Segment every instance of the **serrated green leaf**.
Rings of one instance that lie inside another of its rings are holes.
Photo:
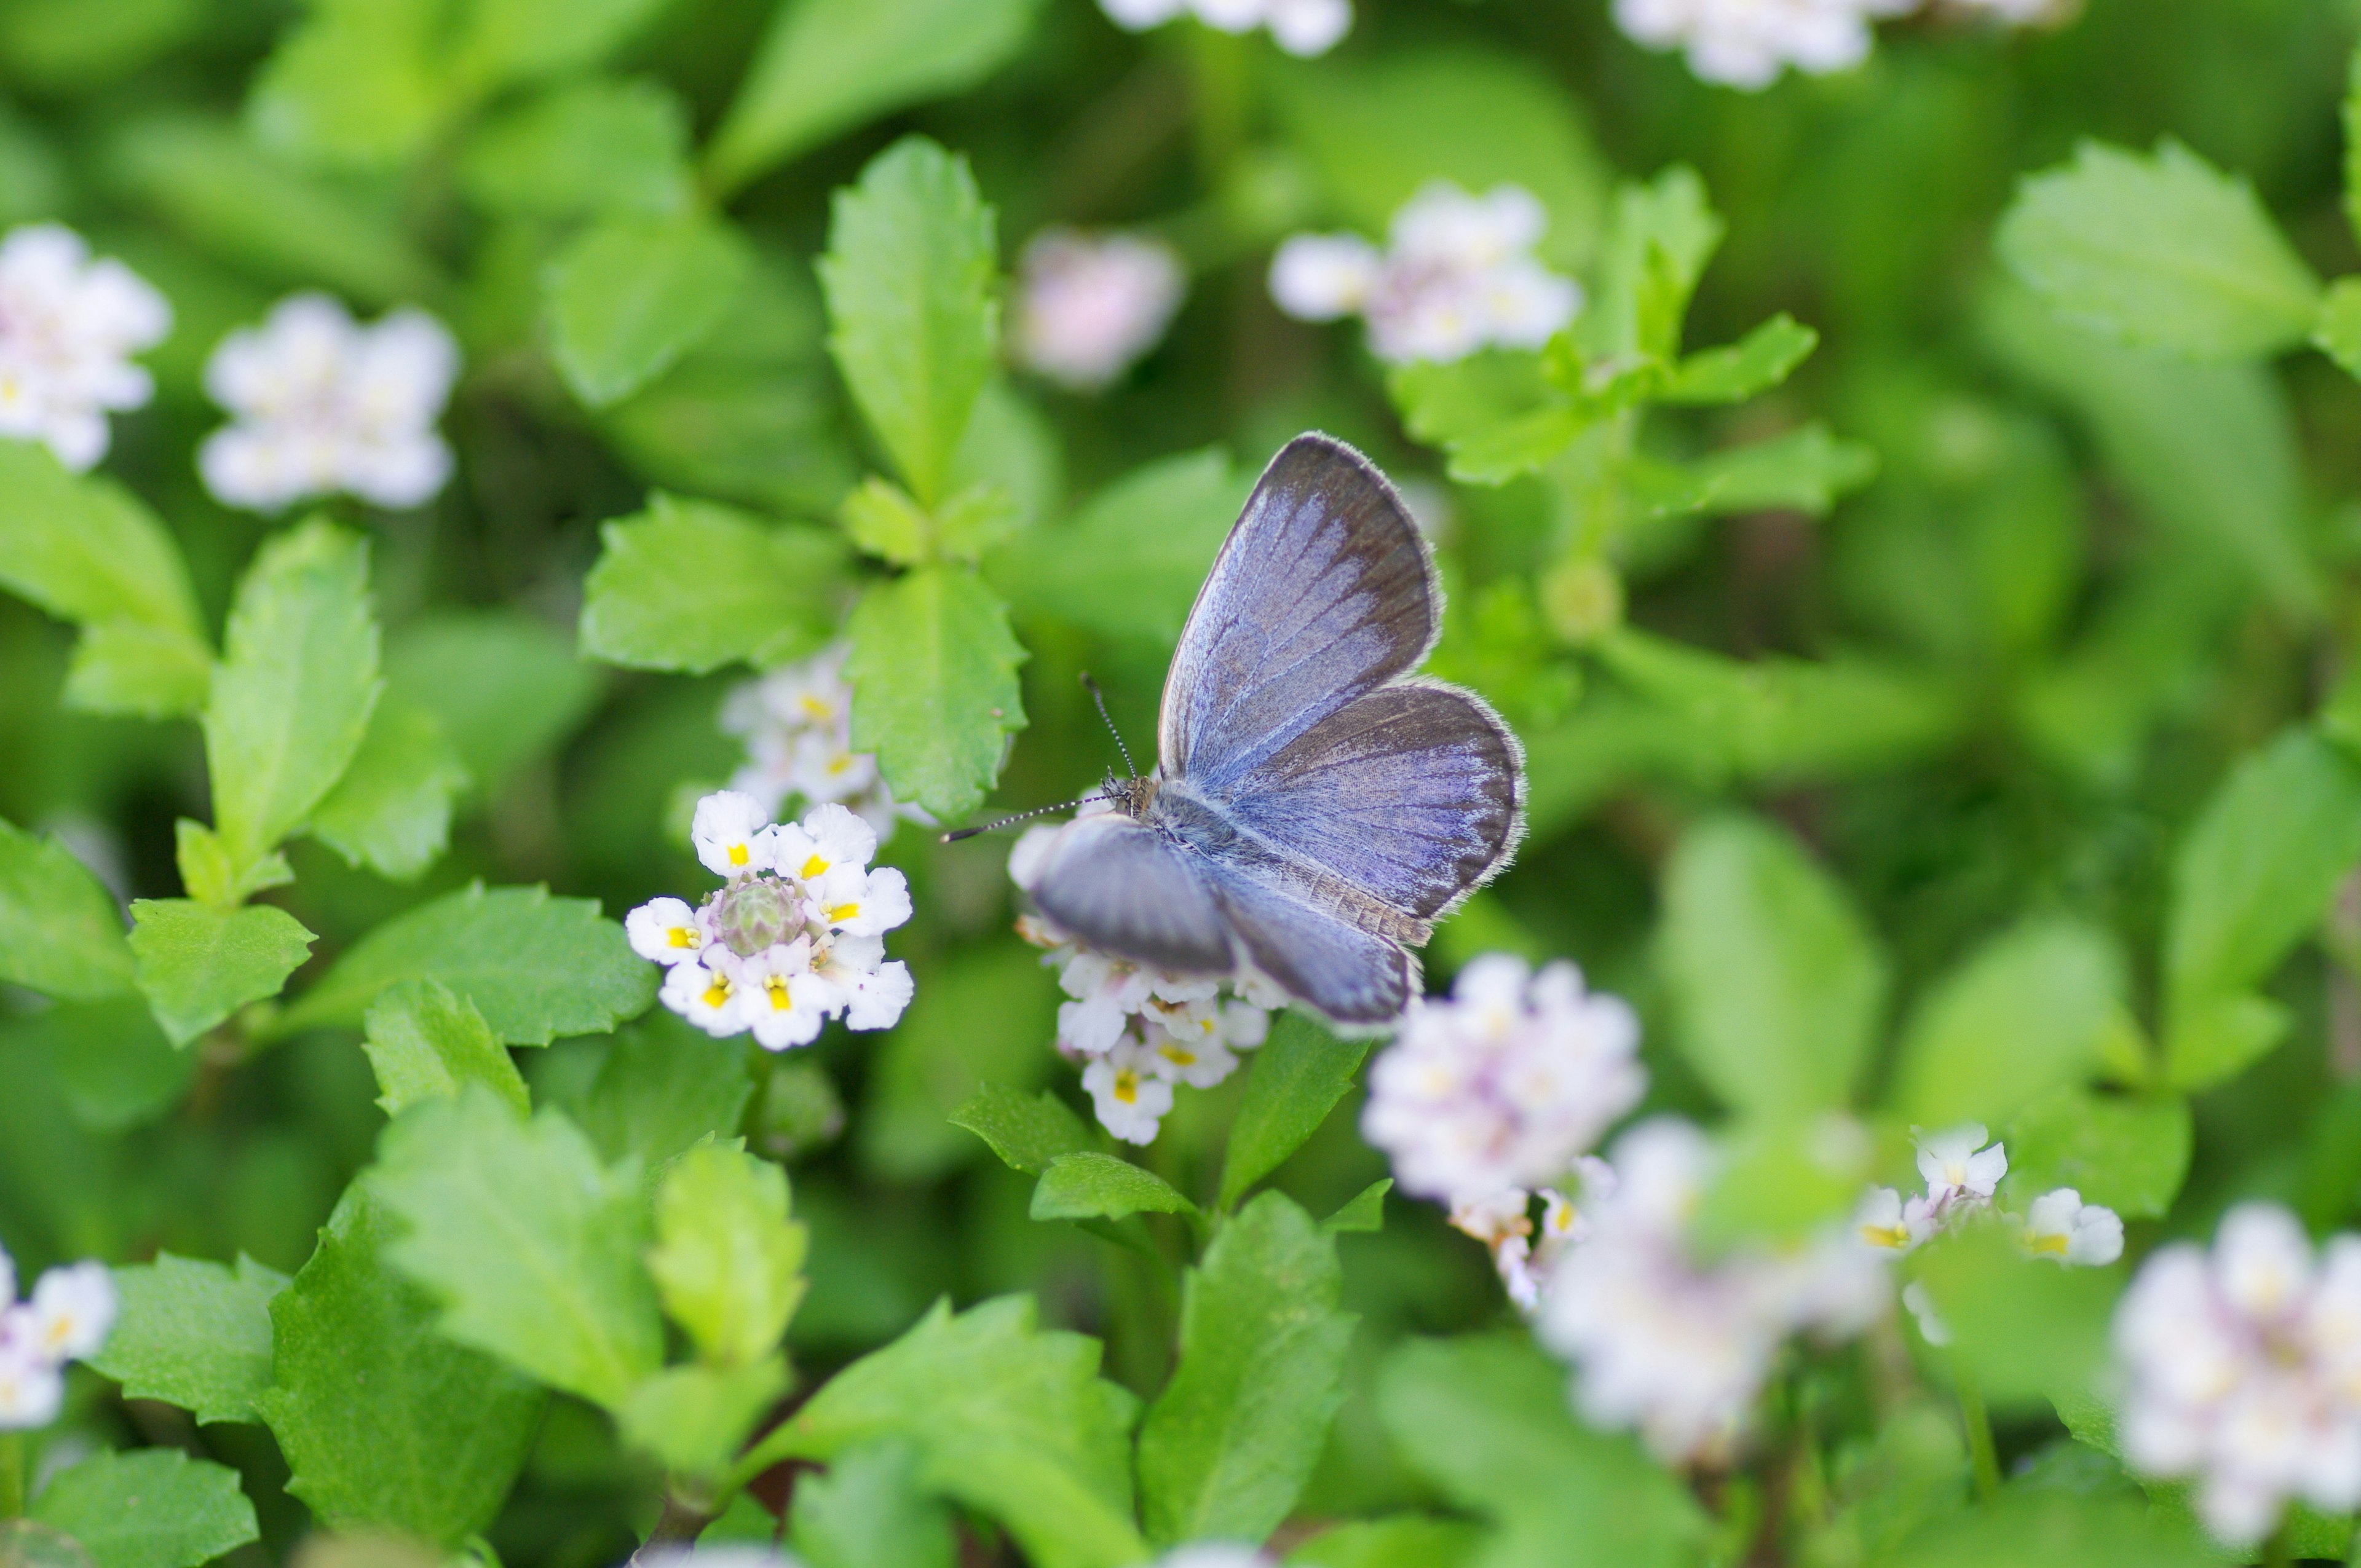
[[[472,1002],[500,1039],[510,1045],[547,1045],[555,1036],[604,1033],[649,1006],[656,985],[652,967],[632,953],[619,924],[600,917],[596,900],[552,897],[540,886],[489,889],[477,884],[423,904],[381,925],[346,952],[321,981],[289,1007],[274,1026],[280,1034],[320,1026],[359,1027],[368,1004],[389,985],[408,979],[434,979]]]
[[[1030,1298],[1010,1297],[988,1301],[955,1317],[940,1303],[899,1340],[844,1368],[740,1463],[736,1475],[752,1475],[785,1457],[831,1460],[850,1449],[884,1439],[906,1439],[921,1452],[923,1485],[998,1519],[1038,1568],[1132,1568],[1151,1554],[1132,1523],[1127,1432],[1138,1411],[1135,1398],[1098,1377],[1098,1342],[1070,1332],[1039,1331]]]
[[[579,1112],[580,1125],[609,1163],[633,1155],[653,1174],[705,1138],[727,1139],[736,1133],[752,1091],[743,1038],[715,1039],[667,1010],[657,1009],[619,1030]]]
[[[1184,1282],[1178,1367],[1142,1422],[1138,1443],[1138,1469],[1147,1533],[1159,1546],[1194,1540],[1262,1541],[1287,1517],[1319,1457],[1342,1398],[1345,1360],[1358,1319],[1337,1309],[1343,1283],[1333,1240],[1285,1195],[1266,1191],[1221,1229]]]
[[[851,648],[843,673],[853,687],[852,743],[856,750],[874,751],[896,798],[912,802],[947,821],[972,814],[996,781],[1008,738],[1027,723],[1016,671],[1027,655],[1008,629],[1006,608],[971,572],[957,566],[932,566],[872,587],[855,608],[847,628]]]
[[[1521,1336],[1412,1342],[1391,1352],[1379,1375],[1378,1415],[1400,1456],[1450,1501],[1491,1521],[1489,1539],[1477,1561],[1491,1568],[1686,1568],[1702,1554],[1708,1520],[1681,1482],[1645,1456],[1632,1440],[1578,1425],[1569,1405],[1565,1370]]]
[[[1595,422],[1593,414],[1574,405],[1543,374],[1542,356],[1532,352],[1489,349],[1450,362],[1420,362],[1397,366],[1388,375],[1388,388],[1406,429],[1416,438],[1449,453],[1451,476],[1461,482],[1497,485],[1545,466]]]
[[[237,1472],[170,1448],[150,1448],[126,1453],[102,1450],[51,1478],[28,1509],[29,1518],[67,1533],[81,1544],[97,1568],[195,1568],[259,1538],[254,1508],[243,1492]]]
[[[2191,1157],[2192,1121],[2187,1101],[2176,1095],[2114,1097],[2064,1087],[2026,1106],[2001,1129],[2009,1156],[2011,1190],[2026,1200],[2062,1186],[2078,1190],[2086,1202],[2105,1205],[2128,1220],[2161,1218],[2180,1191]]]
[[[1151,461],[1100,491],[1065,525],[1030,530],[988,559],[987,577],[1025,615],[1046,615],[1102,634],[1168,648],[1174,644],[1220,545],[1236,520],[1251,483],[1217,447]]]
[[[137,982],[159,1025],[175,1046],[183,1046],[247,1003],[277,995],[290,975],[306,958],[314,936],[283,910],[269,905],[228,909],[185,900],[138,900],[130,906],[136,926],[129,938]]]
[[[2332,284],[2323,297],[2311,336],[2312,345],[2328,356],[2349,373],[2361,378],[2361,279],[2344,278]]]
[[[1194,1213],[1197,1206],[1159,1176],[1117,1157],[1093,1151],[1058,1155],[1044,1168],[1031,1200],[1030,1215],[1035,1220],[1080,1219],[1121,1219],[1138,1212]]]
[[[0,584],[58,619],[86,624],[123,620],[159,630],[182,633],[203,650],[202,624],[181,551],[164,523],[136,496],[108,478],[72,475],[38,441],[0,441]]]
[[[707,177],[720,192],[733,191],[764,170],[848,128],[895,108],[965,90],[990,74],[1016,53],[1038,8],[1038,0],[786,0],[774,16],[707,155]]]
[[[597,668],[582,661],[570,636],[542,620],[512,610],[445,610],[406,624],[386,638],[383,663],[388,701],[400,700],[434,712],[477,792],[494,793],[517,768],[553,751],[582,721],[597,700],[600,681]]]
[[[2103,1043],[2128,1003],[2125,959],[2109,933],[2079,921],[2037,917],[1987,944],[1941,980],[1919,1004],[1903,1038],[1888,1101],[1898,1117],[1931,1127],[1973,1121],[2000,1125],[2020,1108],[2055,1088],[2084,1082],[2100,1064]]]
[[[619,401],[667,368],[715,329],[745,281],[750,263],[748,245],[737,231],[711,218],[691,216],[667,220],[611,217],[583,232],[551,265],[545,285],[554,357],[567,384],[585,405],[597,410]]]
[[[378,1104],[391,1117],[422,1100],[456,1097],[467,1083],[482,1084],[522,1116],[531,1114],[530,1097],[511,1058],[472,1003],[435,980],[406,980],[385,988],[369,1005],[365,1015],[363,1046],[380,1090]]]
[[[632,1388],[614,1414],[625,1440],[675,1473],[694,1476],[711,1476],[726,1469],[755,1426],[786,1389],[790,1378],[784,1357],[774,1354],[749,1365],[724,1368],[700,1365],[680,1365],[661,1370]]]
[[[132,985],[133,959],[112,894],[55,837],[38,838],[0,819],[0,980],[61,999],[94,999],[121,994]]]
[[[184,817],[175,820],[176,864],[187,891],[199,902],[223,909],[237,905],[261,891],[292,883],[294,873],[282,854],[269,853],[241,865],[218,836],[203,825]]]
[[[1384,1178],[1371,1183],[1320,1223],[1323,1231],[1332,1234],[1348,1233],[1378,1233],[1383,1230],[1384,1200],[1394,1185],[1393,1178]]]
[[[322,1231],[318,1249],[270,1307],[273,1351],[271,1386],[254,1399],[293,1474],[287,1486],[330,1529],[391,1530],[449,1548],[489,1526],[522,1469],[547,1402],[544,1391],[492,1358],[450,1341],[436,1330],[436,1305],[426,1292],[394,1269],[385,1255],[401,1227],[365,1179],[348,1189]]]
[[[635,1160],[605,1168],[582,1134],[562,1114],[547,1109],[527,1124],[491,1091],[471,1083],[458,1096],[415,1104],[387,1129],[372,1186],[390,1212],[410,1227],[388,1255],[443,1304],[439,1328],[455,1341],[493,1354],[547,1385],[615,1409],[662,1363],[663,1337],[655,1294],[642,1262],[649,1225]]]
[[[978,1135],[1010,1168],[1039,1177],[1058,1157],[1087,1149],[1090,1135],[1080,1118],[1049,1090],[1030,1096],[999,1084],[985,1083],[949,1120]]]
[[[580,627],[581,650],[592,657],[624,665],[701,674],[741,659],[765,666],[783,663],[824,641],[835,624],[848,555],[838,537],[807,526],[767,524],[733,508],[656,493],[646,514],[604,524],[600,559],[588,575]]]
[[[1846,1102],[1871,1046],[1886,992],[1885,965],[1841,889],[1784,834],[1748,819],[1721,817],[1694,828],[1682,839],[1665,872],[1658,962],[1680,1017],[1678,1042],[1698,1076],[1730,1106],[1781,1120]]]
[[[790,1222],[787,1178],[776,1165],[733,1150],[708,1145],[690,1149],[673,1165],[657,1190],[654,1208],[656,1244],[646,1261],[666,1314],[685,1330],[703,1358],[724,1369],[753,1365],[777,1346],[806,1288],[801,1271],[808,1240],[806,1227]]]
[[[2285,240],[2245,180],[2224,175],[2177,142],[2165,140],[2151,158],[2086,141],[2070,166],[2026,180],[1995,239],[2002,259],[2059,314],[2133,345],[2164,348],[2196,356],[2232,358],[2265,355],[2305,339],[2318,312],[2320,285]]]
[[[2138,1497],[2083,1497],[2070,1492],[2010,1486],[1998,1497],[1970,1510],[1929,1521],[1883,1561],[1895,1568],[1984,1568],[1998,1563],[2072,1563],[2079,1568],[2206,1568],[2222,1561],[2203,1541],[2174,1530],[2153,1518]]]
[[[921,1483],[921,1453],[910,1443],[889,1440],[851,1449],[833,1462],[827,1472],[798,1481],[790,1525],[792,1547],[808,1568],[952,1568],[958,1548],[946,1510],[928,1497]]]
[[[355,866],[366,866],[390,879],[410,880],[423,872],[447,846],[454,801],[470,780],[433,711],[390,696],[379,699],[361,744],[341,777],[312,811],[305,829]]]
[[[1703,270],[1719,247],[1728,226],[1711,207],[1703,181],[1692,169],[1675,164],[1647,183],[1627,182],[1617,191],[1598,265],[1598,280],[1594,297],[1574,325],[1574,337],[1591,356],[1621,361],[1636,357],[1665,358],[1678,352],[1683,314]]]
[[[1825,516],[1839,498],[1868,484],[1877,471],[1873,449],[1833,435],[1823,423],[1814,422],[1786,434],[1719,452],[1682,466],[1646,463],[1635,466],[1632,488],[1654,517],[1666,518],[1693,514],[1729,515],[1768,510],[1793,510]]]
[[[1712,405],[1740,402],[1782,384],[1818,345],[1818,333],[1783,313],[1760,325],[1737,344],[1688,356],[1673,367],[1661,389],[1653,394],[1653,400],[1683,405]]]
[[[186,1409],[200,1422],[250,1422],[261,1420],[255,1400],[271,1382],[273,1355],[270,1302],[289,1283],[289,1278],[242,1255],[235,1267],[159,1253],[154,1262],[113,1270],[119,1304],[117,1319],[103,1350],[89,1361],[94,1369],[122,1384],[126,1398],[157,1399]]]
[[[210,650],[201,637],[181,629],[120,619],[87,623],[74,647],[60,700],[65,707],[87,712],[155,718],[186,717],[201,711],[209,692],[213,666]]]
[[[1476,1562],[1484,1537],[1481,1528],[1462,1520],[1399,1514],[1384,1519],[1351,1521],[1328,1529],[1299,1546],[1283,1560],[1287,1568],[1467,1568]]]
[[[871,476],[845,498],[837,514],[846,535],[859,550],[896,565],[914,566],[931,558],[935,553],[934,521],[899,487],[877,476]]]
[[[1274,1022],[1266,1044],[1257,1051],[1226,1148],[1217,1206],[1227,1211],[1256,1183],[1274,1170],[1307,1141],[1348,1091],[1371,1046],[1370,1040],[1337,1038],[1305,1013],[1290,1010]]]
[[[490,119],[473,133],[458,163],[458,180],[471,200],[491,213],[566,219],[614,214],[663,218],[686,210],[691,193],[686,111],[676,97],[658,83],[644,80],[619,82],[592,79],[566,84]]]
[[[830,321],[829,348],[855,400],[917,502],[930,507],[945,498],[949,468],[995,359],[999,325],[994,289],[995,225],[965,160],[922,137],[905,137],[872,160],[856,184],[835,193],[829,250],[818,264]]]
[[[317,520],[267,541],[241,581],[225,631],[225,654],[215,674],[203,721],[216,830],[235,864],[242,866],[259,859],[299,826],[340,778],[362,743],[379,693],[379,634],[368,598],[367,543],[358,537]]]

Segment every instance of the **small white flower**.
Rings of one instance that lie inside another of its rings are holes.
[[[680,899],[661,896],[631,910],[627,916],[624,927],[633,950],[643,958],[669,966],[695,960],[711,936],[700,914]]]
[[[1328,52],[1350,29],[1354,17],[1350,0],[1269,0],[1266,25],[1280,49],[1301,58],[1314,58]]]
[[[47,1270],[41,1275],[25,1309],[27,1325],[37,1352],[55,1361],[87,1358],[98,1353],[111,1332],[118,1309],[117,1292],[108,1268],[96,1261],[86,1261]]]
[[[1157,1560],[1149,1568],[1275,1568],[1274,1560],[1250,1544],[1200,1542],[1176,1548]]]
[[[733,987],[737,1008],[763,1048],[777,1051],[811,1043],[829,1014],[842,1006],[843,1000],[831,981],[811,970],[809,940],[775,946],[741,963]]]
[[[691,829],[692,843],[700,861],[713,874],[728,877],[745,875],[774,869],[773,842],[768,817],[755,798],[736,791],[721,791],[703,796],[696,808]]]
[[[890,834],[899,817],[930,820],[915,806],[896,806],[873,753],[853,751],[851,742],[851,689],[840,674],[850,648],[840,641],[799,663],[776,669],[731,690],[719,716],[722,730],[743,739],[749,760],[730,778],[730,787],[755,797],[768,815],[776,815],[791,797],[811,804],[838,803],[851,807],[881,837]]]
[[[2036,26],[2058,21],[2071,12],[2075,0],[1941,0],[1941,4],[1950,10],[1970,15],[1979,15],[1993,21],[2010,26]]]
[[[1060,975],[1060,985],[1072,1000],[1060,1005],[1059,1040],[1070,1048],[1083,1055],[1098,1055],[1111,1048],[1126,1035],[1131,1017],[1148,1005],[1155,979],[1150,972],[1128,961],[1084,948],[1067,960]]]
[[[1350,0],[1101,0],[1102,10],[1119,27],[1134,31],[1145,30],[1192,13],[1204,25],[1233,35],[1267,26],[1279,47],[1291,54],[1308,58],[1324,54],[1349,31],[1354,17]]]
[[[2064,1265],[2103,1266],[2114,1262],[2124,1251],[2124,1232],[2121,1218],[2108,1207],[2084,1203],[2075,1189],[2058,1189],[2034,1201],[2024,1219],[2022,1239],[2029,1253]]]
[[[895,959],[850,973],[838,981],[848,1000],[845,1020],[848,1028],[858,1031],[882,1030],[895,1025],[914,995],[914,982],[906,963]]]
[[[1621,29],[1637,42],[1656,49],[1683,48],[1692,71],[1705,81],[1748,90],[1766,88],[1789,66],[1817,75],[1847,69],[1865,60],[1872,47],[1871,19],[1916,10],[1922,0],[1616,0],[1613,16]]]
[[[1163,1116],[1170,1111],[1174,1097],[1171,1084],[1157,1075],[1151,1053],[1145,1047],[1126,1042],[1090,1061],[1082,1075],[1082,1087],[1090,1093],[1099,1121],[1114,1136],[1137,1145],[1147,1145],[1154,1140]]]
[[[1188,13],[1190,0],[1101,0],[1102,8],[1111,20],[1126,30],[1139,31],[1163,25]]]
[[[659,993],[660,1001],[696,1026],[719,1038],[744,1032],[750,1025],[738,1003],[744,960],[717,942],[705,948],[698,962],[676,965],[668,970]]]
[[[1971,1204],[1989,1201],[2008,1168],[2004,1144],[1982,1146],[1989,1134],[1981,1124],[1970,1124],[1934,1134],[1921,1134],[1917,1141],[1916,1166],[1927,1187],[1927,1203],[1939,1211],[1952,1204]]]
[[[373,326],[358,325],[339,302],[322,294],[303,292],[280,302],[260,327],[235,331],[218,346],[206,367],[206,390],[235,422],[208,437],[199,453],[199,466],[209,490],[225,504],[272,512],[308,497],[345,491],[387,508],[418,507],[441,490],[453,470],[452,452],[435,430],[460,366],[456,343],[438,321],[415,308],[393,311]]]
[[[1268,284],[1274,301],[1286,314],[1306,321],[1331,321],[1362,312],[1374,293],[1384,270],[1384,257],[1374,245],[1357,236],[1305,234],[1290,237],[1274,255]]]
[[[1928,1238],[1938,1226],[1924,1199],[1913,1198],[1905,1201],[1894,1188],[1872,1188],[1856,1210],[1853,1223],[1862,1242],[1872,1248],[1892,1253],[1908,1253]]]
[[[1224,1080],[1238,1065],[1238,1058],[1229,1049],[1217,1030],[1207,1035],[1190,1029],[1177,1032],[1152,1018],[1146,1023],[1147,1053],[1158,1077],[1202,1089],[1211,1088]]]
[[[833,930],[858,937],[877,936],[909,920],[913,908],[904,872],[889,866],[869,872],[851,863],[840,863],[830,868],[812,889],[811,902],[817,922]]]
[[[142,407],[152,395],[152,378],[129,357],[159,343],[170,331],[172,312],[160,294],[115,259],[92,259],[81,236],[55,224],[36,224],[13,229],[0,244],[0,435],[41,440],[69,469],[88,470],[105,454],[111,437],[106,412]]]
[[[775,867],[781,873],[809,883],[818,883],[837,870],[861,871],[876,852],[877,834],[863,818],[840,804],[825,803],[814,807],[800,822],[784,825],[776,830]]]
[[[1093,238],[1059,228],[1043,231],[1028,243],[1020,260],[1012,344],[1018,361],[1068,389],[1089,391],[1108,386],[1161,339],[1184,294],[1185,274],[1177,253],[1159,240],[1120,233]]]
[[[39,1353],[28,1325],[13,1331],[9,1320],[25,1310],[18,1307],[0,1315],[0,1431],[29,1430],[46,1426],[56,1419],[63,1404],[64,1382],[60,1363]]]

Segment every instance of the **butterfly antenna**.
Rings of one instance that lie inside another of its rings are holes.
[[[961,840],[1039,816],[1109,798],[1104,794],[1094,794],[1073,801],[1053,804],[1001,818],[995,821],[941,834],[939,841],[946,844]]]
[[[1129,777],[1138,778],[1137,771],[1121,734],[1109,714],[1102,689],[1087,671],[1082,673],[1080,678],[1082,685],[1092,696],[1099,713],[1109,730],[1125,762]]]

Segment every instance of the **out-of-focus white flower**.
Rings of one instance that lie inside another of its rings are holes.
[[[897,819],[932,820],[916,806],[895,805],[873,753],[853,751],[851,743],[851,690],[840,673],[850,647],[838,642],[801,662],[781,667],[734,687],[723,703],[719,722],[725,732],[742,738],[749,759],[730,778],[730,788],[755,798],[765,816],[777,815],[792,798],[807,806],[828,803],[841,804],[865,821],[877,838],[890,837]]]
[[[1521,1310],[1530,1313],[1536,1309],[1560,1260],[1573,1245],[1587,1238],[1592,1229],[1582,1207],[1568,1194],[1554,1188],[1542,1188],[1536,1195],[1518,1188],[1453,1205],[1449,1223],[1488,1247],[1507,1296]],[[1614,1190],[1615,1177],[1611,1167],[1592,1157],[1585,1157],[1576,1163],[1585,1199],[1595,1203]],[[1542,1199],[1544,1210],[1537,1226],[1530,1216],[1530,1203],[1534,1195]]]
[[[2294,1216],[2277,1205],[2246,1202],[2224,1216],[2210,1254],[2187,1242],[2164,1247],[2147,1259],[2117,1309],[2113,1336],[2126,1387],[2119,1426],[2126,1464],[2149,1476],[2196,1478],[2198,1512],[2209,1530],[2227,1544],[2247,1546],[2269,1533],[2292,1497],[2335,1514],[2361,1506],[2361,1237],[2336,1235],[2320,1260]]]
[[[159,343],[170,332],[172,313],[161,295],[116,259],[91,258],[85,242],[72,231],[52,223],[14,228],[0,243],[0,435],[42,441],[69,469],[88,470],[105,454],[110,438],[107,412],[142,407],[152,396],[152,378],[129,357]]]
[[[1349,31],[1354,16],[1351,0],[1101,0],[1102,9],[1117,26],[1135,32],[1159,26],[1186,15],[1193,15],[1205,25],[1228,33],[1243,33],[1265,26],[1283,50],[1301,57],[1314,57],[1327,52]]]
[[[1853,1221],[1862,1243],[1882,1251],[1898,1254],[1908,1253],[1933,1234],[1938,1225],[1925,1200],[1914,1197],[1905,1201],[1895,1189],[1873,1187],[1858,1206]]]
[[[1952,1343],[1952,1334],[1939,1316],[1929,1295],[1921,1281],[1912,1280],[1901,1291],[1901,1301],[1911,1311],[1922,1336],[1929,1344],[1943,1348]]]
[[[1856,1332],[1883,1310],[1890,1298],[1890,1275],[1882,1259],[1843,1234],[1831,1234],[1785,1250],[1745,1246],[1705,1262],[1691,1249],[1686,1223],[1718,1168],[1719,1156],[1704,1135],[1686,1123],[1661,1118],[1637,1126],[1618,1143],[1611,1160],[1616,1181],[1595,1200],[1587,1188],[1581,1212],[1589,1234],[1568,1247],[1547,1278],[1537,1326],[1543,1342],[1576,1365],[1576,1399],[1587,1419],[1606,1427],[1637,1428],[1652,1451],[1668,1462],[1721,1462],[1732,1453],[1782,1341],[1799,1331],[1833,1338]]]
[[[207,438],[198,456],[206,487],[225,504],[273,512],[305,498],[345,491],[390,509],[419,506],[441,490],[453,470],[452,452],[435,430],[459,368],[458,345],[438,320],[414,308],[398,309],[369,327],[357,323],[340,302],[321,293],[302,293],[280,302],[260,327],[234,331],[215,350],[205,369],[206,389],[235,421]]]
[[[876,836],[862,819],[840,805],[817,806],[801,822],[774,826],[750,795],[726,791],[706,796],[697,806],[691,835],[702,862],[729,882],[695,909],[675,898],[655,898],[627,915],[625,931],[640,955],[668,966],[658,997],[667,1007],[718,1038],[751,1032],[766,1049],[782,1050],[810,1043],[829,1018],[842,1017],[856,1031],[891,1027],[907,1005],[915,989],[905,963],[885,960],[883,933],[907,921],[913,912],[906,878],[896,868],[867,869]]]
[[[1164,1115],[1173,1107],[1173,1085],[1157,1073],[1155,1056],[1145,1047],[1126,1041],[1091,1060],[1082,1073],[1082,1087],[1091,1095],[1099,1122],[1115,1136],[1139,1146],[1153,1142]]]
[[[1174,1549],[1155,1561],[1148,1568],[1274,1568],[1274,1560],[1252,1545],[1241,1543],[1193,1543]]]
[[[2039,26],[2064,20],[2075,11],[2078,0],[1937,0],[1941,8],[1965,15],[1980,16],[2009,26]]]
[[[1927,1201],[1938,1218],[1956,1208],[1973,1207],[1988,1201],[2008,1169],[2004,1145],[1983,1146],[1989,1133],[1981,1124],[1969,1124],[1938,1133],[1919,1135],[1916,1165],[1927,1186]]]
[[[93,1260],[45,1270],[27,1301],[15,1300],[16,1271],[7,1253],[0,1249],[0,1431],[26,1430],[48,1425],[59,1414],[64,1393],[63,1368],[68,1360],[90,1358],[103,1349],[119,1310],[117,1293],[109,1269]]]
[[[1847,69],[1865,60],[1872,47],[1871,21],[1879,16],[1900,15],[1916,9],[1922,0],[1615,0],[1614,16],[1620,27],[1638,43],[1656,49],[1683,49],[1691,71],[1702,80],[1748,90],[1766,88],[1790,67],[1819,75]]]
[[[1393,218],[1385,253],[1350,235],[1300,235],[1288,239],[1274,256],[1268,281],[1274,300],[1286,313],[1323,322],[1357,313],[1367,318],[1371,352],[1389,362],[1455,360],[1488,346],[1539,348],[1575,317],[1583,301],[1578,284],[1544,268],[1532,253],[1546,228],[1546,214],[1531,192],[1509,184],[1476,197],[1444,181],[1422,189]]]
[[[1372,1065],[1363,1135],[1389,1156],[1404,1191],[1456,1203],[1512,1189],[1535,1189],[1560,1179],[1613,1122],[1639,1102],[1647,1080],[1637,1058],[1638,1018],[1618,997],[1586,992],[1576,966],[1559,960],[1534,975],[1521,959],[1490,954],[1465,967],[1449,999],[1415,1002],[1405,1015],[1398,1040]]]
[[[2037,1257],[2048,1257],[2062,1265],[2102,1266],[2118,1260],[2125,1247],[2122,1219],[2106,1206],[2084,1203],[2075,1189],[2059,1189],[2039,1197],[2030,1205],[2022,1223],[2022,1239],[2028,1251]]]
[[[1128,233],[1092,236],[1055,227],[1035,236],[1020,258],[1012,344],[1019,362],[1068,389],[1090,392],[1110,385],[1161,339],[1185,292],[1186,276],[1178,254],[1161,241]]]

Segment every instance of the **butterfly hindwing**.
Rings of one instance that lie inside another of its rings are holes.
[[[1230,937],[1205,875],[1186,852],[1156,829],[1116,813],[1079,818],[1058,830],[1035,874],[1033,899],[1050,920],[1107,951],[1138,961],[1184,972],[1226,972],[1235,962]]]
[[[1246,875],[1218,870],[1211,880],[1225,920],[1252,965],[1293,995],[1343,1024],[1378,1024],[1400,1014],[1415,985],[1415,962],[1402,947]]]

